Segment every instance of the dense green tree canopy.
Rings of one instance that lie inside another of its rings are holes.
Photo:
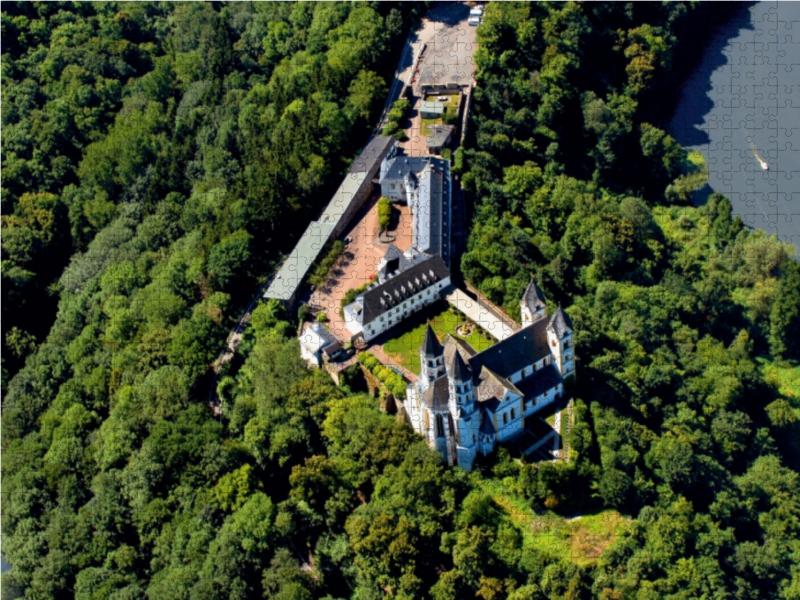
[[[575,324],[578,379],[569,384],[574,410],[569,461],[528,464],[506,449],[480,461],[474,473],[447,468],[403,421],[379,411],[379,400],[359,392],[359,365],[344,374],[342,387],[301,361],[293,317],[276,301],[257,306],[239,349],[215,381],[209,370],[254,289],[330,196],[374,125],[409,28],[424,8],[414,3],[121,3],[19,2],[2,4],[3,86],[3,553],[14,569],[3,577],[4,598],[169,599],[209,598],[508,599],[800,598],[800,407],[790,385],[796,373],[800,270],[788,246],[744,227],[725,198],[713,194],[698,208],[689,203],[706,172],[664,129],[674,95],[719,12],[694,3],[490,3],[478,32],[477,79],[468,138],[453,159],[474,217],[460,268],[464,277],[514,316],[527,281],[534,275],[553,304],[561,303]],[[224,401],[217,418],[207,402],[215,390]]]

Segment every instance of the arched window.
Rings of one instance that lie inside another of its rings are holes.
[[[504,413],[503,416],[503,423],[506,424],[508,423],[508,413]]]
[[[444,423],[443,418],[441,414],[436,414],[435,419],[435,435],[438,437],[444,436]]]
[[[527,369],[525,368],[523,368],[521,372],[521,376],[522,378],[526,377],[527,373]]]
[[[516,418],[516,413],[515,408],[512,408],[511,411],[511,418],[512,420]]]
[[[549,358],[547,357],[546,356],[543,360],[543,365],[546,366],[549,364]]]
[[[476,441],[476,436],[474,433],[472,436],[472,442],[475,443]]]

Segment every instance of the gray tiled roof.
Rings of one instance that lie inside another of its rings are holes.
[[[441,256],[435,255],[420,262],[394,276],[383,283],[366,290],[363,295],[363,307],[362,325],[366,325],[382,314],[396,306],[422,289],[425,289],[451,275]]]
[[[546,307],[546,304],[544,296],[541,290],[532,279],[531,280],[523,296],[523,300],[527,307],[533,312],[542,307]]]
[[[426,357],[437,357],[442,355],[443,351],[443,347],[442,345],[436,336],[429,322],[426,328],[425,340],[424,338],[423,346]]]
[[[444,411],[448,410],[449,391],[448,386],[448,380],[446,376],[442,376],[431,383],[422,395],[422,400],[431,411]]]
[[[508,377],[525,367],[551,354],[547,344],[546,321],[542,319],[529,326],[522,329],[503,340],[470,358],[469,363],[473,373],[480,373],[481,367],[485,366],[502,377]]]
[[[573,330],[572,322],[566,313],[559,305],[559,307],[550,320],[548,325],[548,329],[553,329],[559,339],[563,338],[568,332]]]
[[[471,381],[472,377],[472,374],[467,364],[463,358],[461,352],[453,351],[451,360],[446,363],[446,367],[449,375],[454,381],[461,382]]]
[[[412,157],[404,155],[399,155],[387,161],[386,170],[381,172],[380,181],[382,184],[386,181],[401,181],[406,177],[407,173],[411,172],[418,174],[429,164],[440,171],[444,169],[446,160],[433,157]]]
[[[562,378],[555,366],[550,364],[534,372],[534,373],[517,383],[517,386],[526,399],[534,398],[554,387],[562,382]]]
[[[455,128],[453,125],[437,125],[433,128],[433,132],[426,139],[426,143],[428,147],[440,147],[445,143]]]
[[[370,141],[357,158],[353,162],[349,170],[350,173],[368,172],[380,161],[386,156],[391,148],[397,143],[394,137],[379,136]]]
[[[477,400],[481,405],[489,410],[494,411],[502,400],[507,390],[522,397],[522,392],[515,387],[510,381],[487,368],[483,367],[478,377],[478,384],[475,388],[475,396]]]
[[[452,360],[453,355],[457,350],[465,361],[469,361],[469,359],[477,353],[468,342],[448,333],[444,340],[444,348],[445,362],[448,363]]]

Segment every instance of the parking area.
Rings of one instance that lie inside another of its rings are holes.
[[[468,24],[471,9],[466,3],[442,3],[434,6],[427,14],[422,27],[417,33],[417,44],[427,44],[427,48],[418,67],[420,72],[416,86],[456,84],[467,85],[471,79],[474,69],[473,55],[476,48],[476,27]]]

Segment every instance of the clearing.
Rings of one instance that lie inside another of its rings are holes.
[[[502,482],[496,479],[485,479],[477,475],[473,479],[478,485],[507,515],[512,524],[522,532],[524,546],[535,548],[553,558],[569,561],[581,566],[594,564],[604,551],[616,541],[618,536],[628,528],[630,520],[617,511],[608,510],[566,518],[548,510],[539,515],[531,508],[526,500],[510,492]]]

